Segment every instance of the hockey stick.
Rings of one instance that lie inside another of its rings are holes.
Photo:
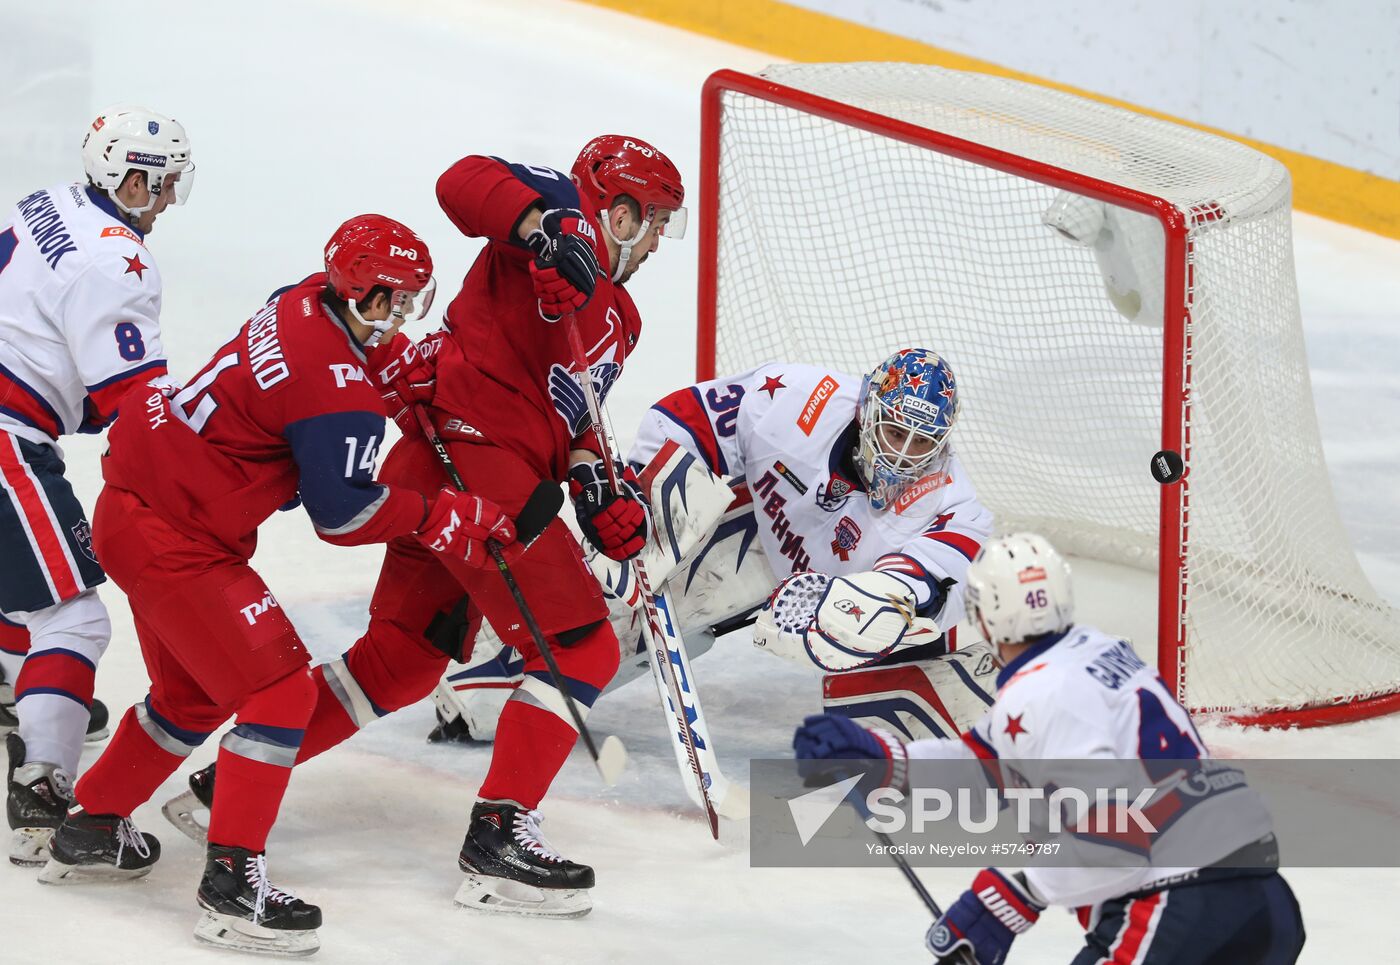
[[[670,697],[677,726],[684,744],[686,760],[692,775],[699,802],[706,814],[712,836],[717,840],[719,836],[719,817],[709,794],[712,775],[707,774],[700,761],[696,737],[691,725],[672,659],[672,655],[658,610],[658,601],[640,559],[633,559],[632,564],[641,591],[649,626],[654,637],[650,656],[653,672],[659,674]],[[600,401],[593,385],[591,371],[574,314],[570,313],[565,320],[569,342],[582,389],[612,491],[615,495],[624,491],[614,460],[608,427],[605,422]]]
[[[872,833],[877,839],[932,915],[935,922],[943,917],[944,913],[936,901],[928,891],[915,871],[904,856],[897,851],[891,838],[887,834],[872,829]],[[956,965],[978,965],[973,953],[966,948],[959,948],[949,959],[939,959]]]
[[[545,661],[553,683],[560,694],[606,786],[614,786],[626,766],[627,754],[624,744],[613,734],[604,740],[601,750],[597,747],[559,668],[551,648],[539,627],[504,557],[502,545],[494,539],[487,539],[487,547],[501,574],[536,646]],[[518,532],[539,535],[556,515],[563,502],[563,494],[559,485],[543,480],[531,494],[517,519]],[[456,489],[465,493],[466,488],[440,435],[420,404],[412,404],[411,408],[421,430],[435,450]]]

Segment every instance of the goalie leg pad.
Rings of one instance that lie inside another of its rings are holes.
[[[908,740],[956,737],[971,727],[994,701],[997,666],[990,644],[982,643],[930,660],[871,667],[827,675],[823,681],[823,708],[828,712],[849,717],[868,727],[888,729]]]

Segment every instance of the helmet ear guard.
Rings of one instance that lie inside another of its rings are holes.
[[[1038,636],[1065,631],[1073,625],[1074,608],[1070,566],[1045,538],[1033,533],[1015,533],[986,542],[967,572],[965,599],[970,620],[986,641],[996,645],[1019,643]]]

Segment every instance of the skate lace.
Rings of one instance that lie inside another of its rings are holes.
[[[276,904],[288,904],[296,899],[295,895],[271,885],[267,876],[265,855],[259,854],[245,866],[245,880],[255,889],[254,918],[255,922],[261,922],[267,902],[271,901]]]
[[[517,842],[530,853],[549,861],[564,862],[563,858],[547,841],[542,834],[540,826],[543,819],[542,814],[537,810],[522,810],[516,813],[514,824],[514,835]]]
[[[118,846],[116,860],[117,867],[121,867],[121,857],[128,846],[143,858],[148,858],[151,852],[145,837],[136,827],[133,821],[129,818],[124,818],[118,823],[116,831]]]

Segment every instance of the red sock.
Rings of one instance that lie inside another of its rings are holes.
[[[490,768],[478,795],[485,800],[512,800],[529,809],[537,807],[570,753],[578,736],[572,727],[554,714],[517,698],[507,701],[498,723]]]
[[[338,744],[356,733],[359,728],[346,711],[326,680],[324,668],[318,668],[312,674],[316,689],[316,700],[314,709],[306,728],[296,762],[300,764]]]
[[[210,843],[261,852],[265,848],[267,836],[276,819],[317,693],[309,668],[303,668],[246,698],[238,708],[238,724],[221,739],[208,839]]]
[[[76,801],[88,812],[95,814],[115,814],[128,818],[138,806],[146,802],[160,785],[183,763],[187,754],[175,754],[162,748],[143,728],[137,718],[137,710],[133,706],[124,714],[108,746],[75,786]]]

